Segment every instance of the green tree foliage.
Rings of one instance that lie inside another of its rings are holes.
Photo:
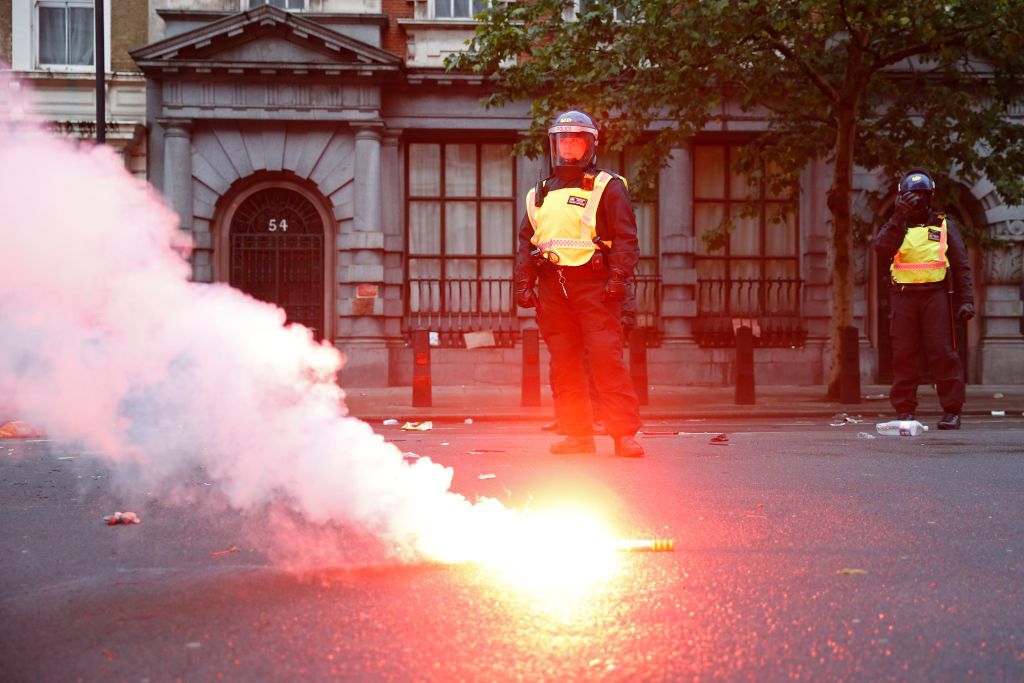
[[[830,258],[833,276],[831,395],[838,390],[839,333],[853,321],[853,247],[859,219],[876,220],[851,212],[854,165],[893,177],[913,166],[931,169],[938,177],[940,193],[985,175],[1007,203],[1020,203],[1024,194],[1024,129],[1020,115],[1024,59],[1024,0],[960,0],[896,3],[877,0],[699,0],[683,3],[654,0],[578,0],[526,0],[495,4],[477,17],[482,21],[466,52],[450,57],[448,67],[487,76],[494,87],[483,103],[491,107],[517,100],[532,99],[532,124],[519,152],[536,155],[552,115],[568,107],[581,108],[599,119],[605,146],[644,143],[644,170],[635,184],[648,186],[671,148],[685,145],[694,132],[715,128],[721,118],[756,120],[764,124],[736,163],[752,182],[759,182],[767,158],[782,171],[767,179],[778,191],[799,189],[799,175],[811,160],[828,159],[833,170],[827,197],[832,216]],[[877,210],[879,196],[869,204]]]

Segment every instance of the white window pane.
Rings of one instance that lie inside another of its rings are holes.
[[[481,276],[494,279],[511,279],[513,274],[513,261],[510,259],[485,259],[481,261]]]
[[[453,3],[454,8],[453,13],[454,17],[470,17],[470,4],[469,0],[454,0]]]
[[[44,64],[67,64],[66,37],[66,12],[64,8],[40,6],[38,10],[39,24],[39,63]]]
[[[703,198],[716,199],[725,197],[725,147],[699,145],[694,149],[694,198]]]
[[[761,255],[761,249],[759,229],[759,220],[758,216],[750,217],[744,217],[736,213],[732,218],[734,225],[729,237],[729,254],[735,256],[752,256]]]
[[[409,191],[411,196],[440,196],[440,145],[434,144],[410,144],[408,149],[409,179]]]
[[[419,259],[411,258],[409,262],[409,310],[414,313],[421,312],[437,311],[440,307],[440,290],[439,281],[441,270],[439,261],[434,259]],[[412,282],[416,280],[423,280],[418,282]]]
[[[655,253],[655,228],[656,204],[648,202],[643,203],[634,203],[634,212],[637,220],[639,248],[642,256],[653,256]]]
[[[435,0],[435,18],[448,18],[452,17],[451,6],[451,0]]]
[[[766,174],[768,181],[766,184],[766,189],[768,198],[775,199],[784,199],[789,197],[789,191],[773,191],[771,180],[776,177],[781,175],[781,170],[775,162],[770,161],[767,163]]]
[[[89,65],[93,64],[94,49],[93,45],[94,23],[94,17],[92,8],[72,7],[68,9],[68,63],[78,65]]]
[[[513,209],[511,203],[505,202],[486,202],[481,205],[481,253],[492,255],[509,255],[514,252],[513,243],[513,234],[515,229],[512,216]]]
[[[457,255],[473,255],[477,254],[476,231],[476,204],[472,202],[447,202],[445,206],[445,244],[447,253]]]
[[[708,249],[703,237],[707,232],[718,229],[725,215],[723,203],[701,203],[694,206],[694,217],[696,240],[696,254],[701,255],[712,253]],[[713,253],[724,253],[721,249]]]
[[[476,262],[473,260],[448,260],[445,266],[448,279],[463,278],[475,279],[477,277]]]
[[[757,197],[759,193],[758,187],[749,187],[749,181],[746,175],[738,173],[730,168],[729,172],[730,180],[730,197],[733,199],[746,199],[749,197]],[[738,146],[731,148],[731,157],[734,161],[739,153]]]
[[[791,212],[781,216],[777,215],[778,206],[768,205],[767,210],[767,222],[765,232],[765,254],[771,256],[796,256],[796,224],[795,215]]]
[[[476,144],[450,144],[445,146],[445,195],[450,197],[454,196],[459,197],[475,196],[477,192],[476,183]]]
[[[513,192],[512,182],[513,172],[513,159],[511,155],[511,145],[497,144],[483,144],[481,148],[482,169],[481,178],[482,189],[481,196],[488,197],[511,197]]]
[[[414,201],[409,203],[409,254],[441,254],[440,229],[440,204],[436,202],[418,202]]]

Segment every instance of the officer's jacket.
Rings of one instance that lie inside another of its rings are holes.
[[[893,284],[911,286],[928,285],[936,281],[941,282],[948,273],[929,267],[906,267],[911,264],[925,262],[934,258],[946,262],[958,304],[974,303],[972,279],[965,245],[955,222],[940,212],[931,211],[928,220],[922,223],[898,223],[892,218],[880,229],[874,240],[875,251],[894,264],[891,268]]]
[[[552,250],[562,255],[559,265],[578,266],[587,264],[594,252],[594,247],[586,244],[592,235],[599,236],[609,247],[607,265],[631,274],[639,258],[636,223],[627,187],[621,178],[613,175],[601,193],[596,207],[591,204],[593,190],[583,190],[583,177],[566,178],[555,175],[545,179],[546,191],[542,207],[536,209],[534,199],[536,188],[531,190],[527,199],[533,204],[532,211],[527,211],[520,223],[515,275],[532,279],[536,276],[536,266],[530,254],[535,249],[540,248],[542,252]],[[599,169],[590,169],[588,173],[597,176]],[[592,228],[584,223],[588,220],[594,220]],[[533,220],[539,222],[536,231]]]

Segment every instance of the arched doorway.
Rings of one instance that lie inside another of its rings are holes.
[[[276,304],[286,312],[288,323],[300,323],[312,330],[316,339],[321,341],[328,332],[325,328],[325,224],[323,214],[304,192],[278,185],[258,186],[240,197],[226,217],[228,260],[226,278],[231,285],[261,300]]]

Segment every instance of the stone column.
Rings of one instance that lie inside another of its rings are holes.
[[[382,221],[381,124],[357,127],[355,131],[355,158],[352,232],[339,234],[338,302],[339,328],[338,343],[348,358],[343,371],[342,383],[346,386],[386,386],[389,378],[384,302],[385,276],[385,233]]]
[[[359,232],[368,232],[381,231],[381,214],[382,198],[381,175],[381,134],[377,128],[362,128],[357,130],[355,137],[355,149],[356,153],[355,168],[354,219],[354,229]]]
[[[193,213],[192,178],[191,143],[191,120],[163,120],[164,140],[163,192],[172,209],[178,214],[180,228],[191,233]]]

